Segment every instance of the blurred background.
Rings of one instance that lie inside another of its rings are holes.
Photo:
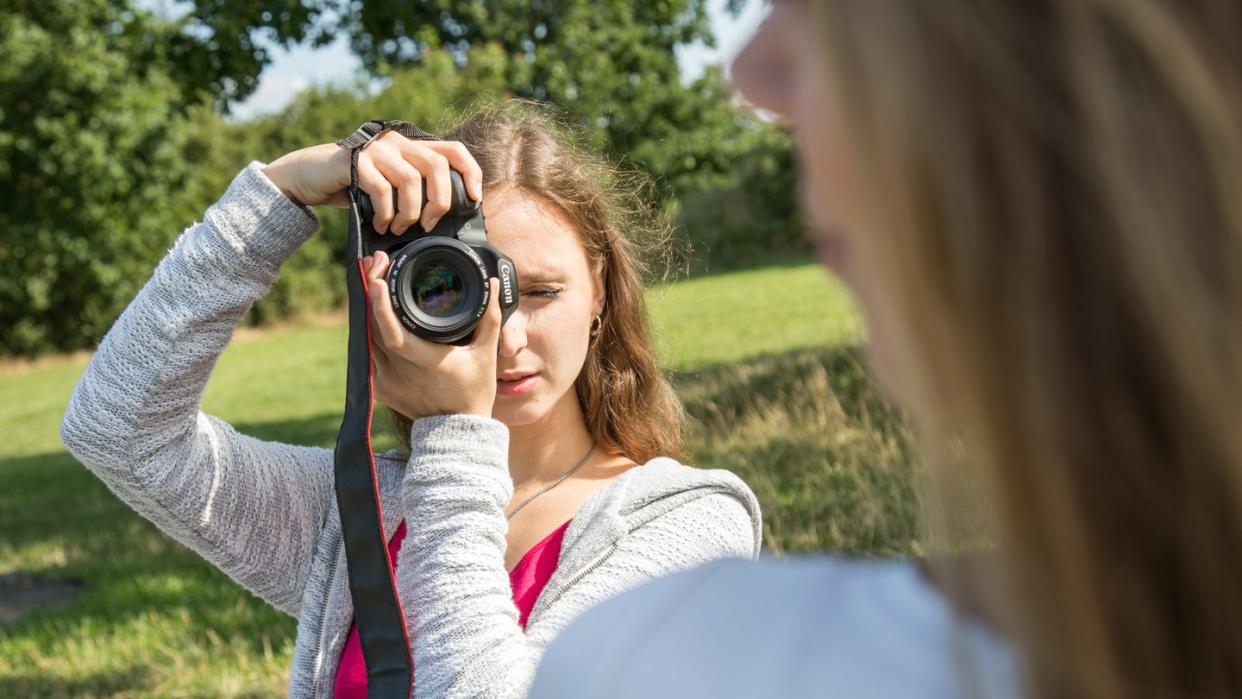
[[[734,470],[752,486],[764,506],[766,552],[830,551],[870,555],[919,553],[911,468],[901,419],[868,387],[861,357],[862,328],[853,302],[815,263],[795,205],[795,166],[790,141],[778,128],[736,101],[726,82],[726,65],[766,12],[762,0],[300,0],[6,0],[0,10],[0,513],[0,697],[259,697],[284,695],[295,621],[270,609],[133,514],[62,449],[56,432],[69,394],[92,349],[179,235],[251,160],[270,161],[295,148],[339,139],[370,118],[401,118],[443,132],[470,106],[515,96],[550,103],[581,129],[589,145],[622,167],[651,177],[653,202],[675,227],[678,260],[649,292],[661,357],[692,417],[689,439],[694,465]],[[321,208],[322,230],[287,263],[274,290],[254,306],[213,375],[202,409],[260,438],[330,447],[335,440],[344,388],[344,214]]]

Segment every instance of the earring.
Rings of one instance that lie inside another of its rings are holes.
[[[597,315],[593,317],[590,330],[590,337],[594,338],[598,336],[602,328],[602,319],[600,315]]]

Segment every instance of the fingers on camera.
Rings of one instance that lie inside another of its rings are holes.
[[[452,141],[413,141],[401,138],[385,141],[385,147],[373,147],[359,159],[359,183],[371,198],[375,208],[374,227],[379,233],[390,232],[400,235],[417,221],[424,231],[430,231],[451,208],[452,194],[450,167],[461,172],[468,197],[476,201],[482,200],[482,171],[463,143]],[[392,193],[395,186],[398,204],[394,210]]]
[[[363,267],[368,279],[373,280],[378,280],[386,274],[390,261],[386,253],[379,251],[372,255],[369,255],[363,258]]]
[[[451,182],[449,174],[449,162],[447,158],[425,145],[418,143],[403,153],[405,159],[422,173],[426,190],[426,204],[422,207],[420,222],[423,230],[430,231],[442,216],[449,211],[451,202]]]
[[[357,170],[359,187],[369,196],[375,212],[372,223],[375,230],[382,234],[387,231],[394,214],[392,199],[392,187],[388,180],[377,168],[371,158],[359,158]]]
[[[390,183],[395,184],[397,190],[398,208],[390,228],[391,232],[398,235],[402,234],[417,221],[420,215],[423,177],[414,166],[397,157],[387,168],[381,167],[389,179]]]
[[[476,329],[472,344],[478,347],[495,348],[499,342],[500,329],[502,324],[502,314],[499,302],[500,287],[498,279],[493,277],[488,279],[490,292],[489,302],[484,315]]]
[[[481,200],[482,194],[482,172],[480,167],[463,143],[456,141],[429,142],[428,146],[447,159],[449,166],[462,174],[467,194],[472,200],[477,201]]]
[[[385,349],[397,351],[401,349],[404,343],[404,333],[393,311],[384,285],[380,284],[371,285],[370,290],[373,320]]]

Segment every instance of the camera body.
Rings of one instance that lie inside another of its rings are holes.
[[[374,210],[368,194],[355,189],[363,255],[384,251],[391,261],[386,280],[388,291],[396,317],[412,333],[430,341],[461,345],[468,344],[490,301],[489,277],[498,277],[502,325],[518,305],[519,292],[517,271],[512,261],[488,243],[481,204],[468,198],[460,173],[451,169],[452,196],[450,209],[430,231],[423,231],[417,222],[401,235],[380,235],[372,225]]]

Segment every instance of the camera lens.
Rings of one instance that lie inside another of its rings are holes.
[[[412,290],[417,308],[431,317],[442,318],[452,316],[460,311],[464,298],[464,281],[456,269],[452,266],[443,262],[435,261],[418,268],[412,281]]]
[[[468,336],[476,325],[485,308],[487,299],[487,271],[482,260],[473,249],[457,240],[443,236],[432,235],[423,237],[403,247],[395,253],[389,272],[391,297],[395,313],[404,326],[422,338],[444,342],[450,342]]]

